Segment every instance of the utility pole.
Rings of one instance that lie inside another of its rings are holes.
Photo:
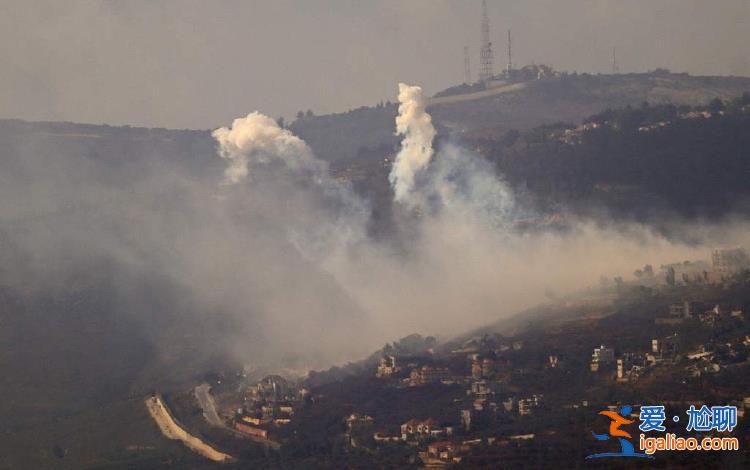
[[[470,63],[469,48],[468,46],[464,46],[464,76],[465,74],[464,80],[466,84],[470,84],[472,82],[471,75]]]

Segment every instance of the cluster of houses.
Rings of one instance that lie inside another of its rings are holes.
[[[649,368],[661,363],[674,361],[677,357],[679,338],[677,333],[660,339],[656,338],[651,340],[650,352],[645,353],[631,352],[623,352],[620,356],[616,357],[614,348],[601,345],[593,349],[590,365],[591,372],[612,372],[613,368],[616,372],[616,382],[634,382]]]
[[[269,375],[245,390],[243,407],[237,410],[234,423],[234,429],[241,434],[253,438],[268,439],[273,429],[290,424],[295,414],[295,406],[299,406],[305,399],[309,393],[307,389],[298,387],[290,383],[282,377],[277,375]]]
[[[447,368],[434,366],[430,364],[420,364],[417,362],[408,363],[403,367],[397,364],[398,359],[393,355],[386,355],[381,358],[375,374],[377,378],[384,379],[399,377],[402,372],[409,371],[408,376],[401,378],[400,384],[414,387],[424,385],[435,383],[453,383],[455,379]]]
[[[456,374],[446,367],[435,365],[427,358],[397,357],[392,354],[384,354],[380,360],[375,372],[377,378],[390,381],[396,387],[417,387],[433,383],[462,384],[467,386],[465,399],[460,399],[467,405],[460,410],[459,421],[463,431],[468,432],[481,427],[484,422],[500,413],[518,413],[519,417],[531,414],[542,404],[542,394],[537,394],[522,398],[508,397],[501,401],[498,397],[502,384],[507,383],[510,377],[511,363],[503,353],[522,350],[523,341],[505,342],[496,337],[486,337],[468,339],[451,353],[455,356],[465,357],[464,373]],[[482,440],[455,442],[447,438],[454,436],[455,429],[452,424],[441,423],[433,418],[408,420],[400,425],[400,434],[394,436],[380,430],[370,434],[376,444],[401,443],[417,446],[424,446],[420,456],[425,463],[458,463],[472,445]],[[357,445],[356,435],[371,431],[373,421],[371,417],[354,413],[346,418],[350,445]]]
[[[466,385],[466,398],[455,399],[462,404],[457,429],[451,424],[442,423],[432,418],[408,420],[400,425],[400,434],[389,435],[381,431],[372,433],[374,421],[370,416],[353,414],[346,419],[348,429],[366,430],[377,444],[399,443],[420,448],[418,454],[424,465],[437,467],[461,463],[473,446],[479,443],[505,445],[516,440],[533,440],[535,435],[507,436],[499,441],[495,438],[461,440],[459,436],[483,429],[485,424],[502,413],[526,417],[545,404],[542,393],[519,397],[504,395],[512,367],[512,351],[521,349],[524,345],[519,341],[498,343],[496,338],[472,338],[451,352],[466,358],[463,376],[452,376],[448,368],[436,366],[433,359],[426,359],[430,364],[421,364],[412,357],[402,367],[395,355],[387,355],[382,358],[375,373],[378,378],[393,380],[395,386],[419,386],[439,382]],[[702,344],[698,351],[686,353],[680,349],[685,340],[676,333],[652,338],[642,351],[628,351],[617,353],[613,347],[602,344],[593,349],[589,367],[593,373],[613,374],[617,382],[635,382],[651,368],[661,365],[678,365],[690,374],[697,375],[716,372],[727,363],[746,360],[750,342],[750,335],[734,342]],[[677,319],[697,319],[706,325],[723,318],[745,320],[740,310],[693,301],[683,301],[669,305],[665,317]],[[551,354],[545,367],[552,370],[561,367],[561,357]],[[742,414],[750,404],[750,396],[741,404]],[[588,406],[588,402],[584,400],[581,405],[575,404],[570,407]],[[453,361],[451,366],[455,369],[460,362]]]
[[[450,372],[447,368],[428,365],[423,365],[423,366],[412,369],[409,378],[409,386],[417,386],[446,381],[450,379]]]
[[[748,360],[747,359],[747,352],[750,348],[750,336],[745,336],[742,340],[718,343],[702,344],[697,350],[687,354],[686,357],[690,362],[686,369],[687,374],[694,377],[699,377],[706,374],[711,374],[718,373],[722,368]]]
[[[553,133],[550,137],[562,143],[573,145],[580,143],[584,134],[592,130],[597,129],[603,125],[602,123],[594,122],[586,122],[574,128],[565,129],[558,133]]]
[[[588,122],[580,125],[574,128],[565,129],[559,132],[554,133],[550,136],[556,140],[563,143],[573,145],[581,143],[584,134],[591,130],[604,126],[611,126],[612,124],[608,121],[600,122]],[[716,111],[711,111],[705,110],[703,111],[691,111],[682,113],[677,116],[676,120],[707,119],[724,115],[726,113],[720,110]],[[675,122],[672,120],[663,120],[642,125],[638,127],[638,132],[645,133],[651,132],[668,127]],[[743,112],[748,112],[750,109],[746,106],[742,108]]]
[[[418,454],[423,463],[429,468],[461,463],[464,457],[470,452],[471,448],[481,444],[488,445],[505,445],[515,441],[528,441],[534,439],[534,434],[514,435],[499,439],[494,437],[466,439],[456,439],[453,426],[441,424],[433,418],[428,418],[423,420],[411,419],[400,425],[400,435],[388,435],[382,431],[374,432],[373,441],[377,444],[384,445],[398,443],[421,448]],[[372,429],[374,422],[373,418],[367,415],[354,413],[345,418],[347,429],[348,442],[353,447],[359,447],[360,443],[355,436]],[[529,403],[540,401],[541,395],[528,399]]]
[[[426,465],[460,463],[474,441],[461,441],[458,436],[484,429],[502,414],[523,417],[531,415],[545,405],[543,394],[530,394],[522,396],[509,396],[507,386],[512,374],[524,374],[525,367],[513,368],[513,362],[521,359],[517,352],[523,349],[523,342],[504,339],[498,334],[468,339],[451,351],[451,359],[439,362],[433,357],[417,357],[383,354],[374,375],[396,387],[419,387],[437,383],[462,385],[466,387],[466,397],[454,399],[454,403],[460,404],[456,424],[442,423],[432,418],[409,420],[401,424],[399,433],[373,432],[374,420],[370,416],[353,414],[346,418],[351,444],[356,445],[355,431],[362,432],[378,444],[398,443],[420,447],[419,456]],[[691,354],[680,350],[686,340],[675,333],[650,339],[641,351],[616,351],[611,345],[601,344],[593,349],[589,364],[590,372],[613,377],[619,383],[636,382],[651,369],[660,365],[678,365],[692,375],[717,372],[727,362],[745,360],[750,343],[750,335],[737,343],[707,344]],[[740,248],[713,251],[711,264],[696,261],[661,267],[674,278],[674,284],[723,280],[750,266],[747,254]],[[665,313],[654,320],[658,324],[677,324],[690,320],[713,326],[727,319],[745,319],[740,309],[693,300],[686,300],[669,305]],[[561,356],[550,354],[544,368],[551,370],[563,367]],[[644,282],[657,277],[650,268],[640,271]],[[533,439],[533,435],[512,437],[512,439]],[[589,406],[584,400],[580,406]]]
[[[400,443],[423,449],[418,454],[423,463],[428,467],[434,466],[441,467],[447,464],[459,464],[473,447],[481,444],[492,445],[505,445],[513,441],[526,441],[534,438],[533,434],[507,436],[504,440],[493,437],[468,439],[461,440],[455,438],[453,426],[443,425],[431,417],[423,420],[411,419],[400,425],[400,435],[388,435],[381,431],[373,433],[373,439],[376,444],[385,444]],[[351,447],[359,447],[360,443],[356,440],[355,435],[372,429],[374,421],[370,416],[354,413],[346,417],[347,433]]]
[[[543,395],[539,394],[535,394],[528,398],[518,400],[518,413],[520,416],[524,416],[532,414],[533,410],[541,406]]]
[[[616,358],[614,349],[603,345],[594,348],[591,358],[590,367],[591,372],[611,371],[612,365],[616,367],[616,382],[635,382],[651,367],[661,364],[673,364],[682,356],[678,356],[680,340],[678,333],[664,337],[652,339],[650,351],[645,353],[631,352],[624,352]],[[746,336],[743,340],[716,344],[710,342],[699,346],[697,351],[684,354],[684,358],[689,361],[686,371],[690,377],[698,377],[704,374],[718,373],[723,366],[747,360],[747,349],[750,348],[750,336]],[[670,305],[666,316],[654,319],[657,324],[676,324],[691,319],[700,321],[704,325],[712,328],[729,320],[744,321],[744,314],[741,309],[727,308],[715,304],[711,309],[704,302],[694,301],[684,301]]]
[[[590,372],[612,372],[613,366],[616,373],[616,381],[621,382],[634,382],[650,367],[666,361],[674,361],[677,356],[679,338],[676,333],[661,339],[652,339],[650,352],[645,353],[631,352],[624,352],[617,358],[614,349],[601,344],[593,350],[590,363]]]
[[[433,418],[428,418],[423,420],[415,419],[411,419],[400,425],[400,435],[388,435],[382,431],[378,431],[373,434],[374,441],[378,443],[401,442],[413,445],[417,445],[426,440],[443,438],[452,436],[455,428],[451,425],[442,424]],[[372,423],[372,418],[368,417],[364,418],[360,415],[355,413],[351,415],[347,418],[347,424],[349,431],[361,430],[371,427]]]
[[[663,316],[655,318],[656,325],[676,325],[692,319],[697,319],[703,324],[712,327],[725,320],[731,318],[735,318],[744,319],[744,312],[740,309],[718,304],[708,304],[698,301],[684,301],[670,305],[668,312]]]
[[[428,418],[424,420],[411,419],[401,425],[401,437],[403,441],[418,441],[430,438],[438,438],[453,435],[453,427],[441,425],[439,422],[432,418]]]
[[[378,366],[376,372],[376,378],[387,378],[392,376],[401,370],[397,367],[397,358],[393,355],[386,355],[381,358]]]
[[[470,445],[466,444],[449,441],[440,441],[429,444],[426,452],[420,453],[421,460],[427,465],[439,465],[442,463],[453,463],[457,464],[461,463],[464,455],[470,451]]]
[[[593,350],[592,356],[590,364],[590,370],[593,372],[597,372],[604,369],[607,366],[613,363],[615,358],[615,353],[614,349],[606,347],[605,345],[601,345]]]
[[[665,275],[664,279],[668,284],[681,285],[707,284],[714,285],[723,283],[739,272],[750,268],[750,258],[745,250],[739,247],[715,249],[711,251],[711,263],[700,260],[669,264],[661,267]]]

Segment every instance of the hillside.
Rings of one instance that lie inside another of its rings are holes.
[[[33,468],[82,468],[121,462],[124,467],[155,466],[170,459],[179,467],[182,447],[166,443],[146,414],[142,398],[154,390],[166,392],[188,386],[220,367],[241,367],[237,360],[280,360],[270,350],[272,335],[262,335],[255,305],[202,302],[184,275],[193,275],[195,267],[180,264],[204,242],[184,239],[183,227],[208,213],[198,208],[212,201],[198,188],[216,189],[225,169],[208,132],[0,120],[0,383],[0,435],[0,468],[20,468],[23,460]],[[256,274],[257,281],[272,286],[280,284],[272,275],[286,280],[304,275],[307,283],[277,295],[290,305],[322,305],[318,312],[308,308],[306,319],[321,324],[339,311],[349,315],[336,324],[356,323],[358,309],[336,283],[298,256],[279,257],[277,248],[253,256],[258,265],[274,267]],[[316,332],[322,343],[319,360],[336,347],[327,332]],[[214,236],[203,245],[212,251],[222,239]],[[288,242],[263,238],[264,247]],[[200,203],[185,213],[183,200]],[[84,428],[77,441],[68,435]],[[283,351],[293,358],[294,344]],[[180,254],[174,250],[181,244],[187,248]],[[244,232],[243,242],[254,237]]]
[[[465,143],[495,163],[497,169],[510,183],[532,195],[540,204],[553,210],[561,205],[585,212],[599,210],[618,218],[631,218],[656,223],[663,218],[719,219],[731,213],[745,213],[750,195],[744,175],[750,174],[750,163],[746,151],[750,142],[750,94],[728,101],[715,100],[702,106],[646,105],[607,110],[591,116],[578,125],[560,124],[536,128],[523,134],[483,132],[465,136]]]
[[[714,98],[731,99],[750,89],[750,77],[703,77],[657,71],[653,73],[612,75],[563,74],[521,83],[515,83],[484,91],[471,90],[460,99],[460,95],[441,96],[432,99],[432,104],[428,109],[436,126],[443,135],[489,129],[496,133],[513,129],[521,131],[560,121],[577,122],[590,115],[606,109],[640,104],[644,102],[697,105],[705,103]],[[348,112],[322,116],[305,116],[292,123],[289,128],[306,141],[320,157],[330,161],[350,159],[367,150],[383,146],[392,148],[398,141],[393,134],[393,122],[398,109],[394,104],[386,103],[373,107],[362,107]]]
[[[629,106],[606,109],[574,122],[558,122],[521,131],[499,127],[481,129],[438,139],[438,148],[447,141],[458,142],[462,148],[475,152],[493,163],[499,177],[506,181],[525,202],[543,215],[567,213],[640,221],[667,231],[674,220],[718,220],[730,215],[746,214],[750,195],[744,176],[750,173],[750,164],[746,152],[750,130],[750,95],[745,93],[728,100],[715,99],[695,106],[666,104]],[[351,181],[356,189],[374,201],[375,220],[387,228],[391,201],[388,179],[390,164],[385,160],[395,152],[385,147],[361,149],[357,157],[334,162],[331,168],[338,177]]]
[[[748,323],[744,314],[750,305],[749,279],[747,270],[721,285],[660,286],[653,289],[634,283],[622,290],[550,304],[426,349],[400,348],[405,343],[416,346],[432,343],[415,335],[382,349],[372,358],[345,368],[314,374],[305,382],[315,399],[297,406],[293,421],[287,425],[280,454],[248,460],[246,464],[317,467],[386,468],[418,466],[431,446],[455,443],[457,451],[447,456],[432,454],[443,469],[459,461],[461,468],[527,468],[536,454],[545,456],[534,467],[547,468],[549,462],[575,469],[602,445],[591,436],[592,430],[607,423],[598,413],[609,406],[632,404],[639,420],[638,408],[654,402],[665,405],[667,416],[682,415],[691,403],[728,403],[738,407],[738,426],[728,435],[738,437],[740,452],[659,453],[657,464],[665,468],[746,468],[748,462],[746,425],[748,415],[740,416],[748,384]],[[687,298],[700,299],[690,303],[695,312],[667,323],[657,321]],[[686,436],[685,424],[678,419],[665,421],[666,431]],[[613,359],[600,359],[592,351],[609,350]],[[417,425],[430,423],[432,431],[421,436]],[[700,309],[721,304],[721,313]]]
[[[242,351],[264,351],[263,337],[252,328],[243,329],[230,312],[212,311],[210,316],[192,301],[184,286],[170,277],[98,256],[103,248],[86,244],[57,247],[82,256],[81,263],[61,277],[58,257],[31,259],[14,245],[30,235],[60,239],[51,227],[69,226],[56,222],[75,220],[91,221],[115,241],[107,249],[128,247],[128,224],[142,221],[118,220],[108,210],[89,217],[101,204],[118,214],[131,214],[142,207],[123,204],[156,167],[181,176],[186,181],[217,184],[224,168],[209,132],[1,120],[0,125],[0,208],[4,209],[0,237],[0,386],[5,395],[0,403],[2,452],[12,455],[11,464],[24,458],[17,449],[35,452],[37,467],[75,467],[111,462],[180,462],[186,456],[158,436],[135,404],[156,387],[163,391],[185,388],[215,369],[238,367],[227,356],[226,343],[249,345]],[[603,208],[612,215],[655,221],[664,212],[690,218],[719,217],[731,211],[741,211],[744,198],[750,195],[744,176],[750,173],[746,151],[750,134],[750,99],[740,93],[750,87],[750,79],[658,74],[613,76],[566,75],[470,95],[446,95],[429,107],[439,129],[438,147],[451,138],[493,162],[501,176],[546,211],[555,212],[563,205],[578,211]],[[387,234],[391,202],[387,160],[398,141],[392,132],[396,106],[390,103],[336,115],[303,117],[290,125],[320,156],[330,161],[334,176],[352,182],[356,190],[373,202],[373,229]],[[308,315],[311,323],[332,311],[358,312],[332,280],[310,273],[318,281],[279,295],[292,299],[288,305],[301,308],[320,297],[330,300],[326,310]],[[120,420],[125,426],[111,433],[107,446],[89,437],[101,453],[91,453],[92,446],[67,444],[66,432]],[[302,260],[278,262],[269,255],[257,264],[274,267],[275,278],[262,278],[269,284],[314,269]],[[78,185],[88,184],[81,175],[94,176],[93,196],[59,207],[54,204]],[[33,276],[32,261],[40,263],[55,280],[51,287]],[[34,208],[31,217],[10,202],[20,197]],[[169,242],[180,233],[162,233],[155,224],[155,234]],[[155,194],[146,195],[146,204],[164,204]],[[666,100],[695,106],[658,105]],[[64,453],[65,463],[57,463],[55,454]],[[347,376],[346,371],[334,371],[330,377]],[[320,332],[322,347],[331,347]],[[403,341],[392,348],[410,348]]]

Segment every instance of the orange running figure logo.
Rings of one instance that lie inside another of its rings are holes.
[[[635,452],[634,445],[626,439],[633,438],[630,434],[619,427],[631,424],[635,421],[626,418],[625,416],[629,415],[632,410],[631,406],[623,406],[618,413],[611,411],[602,411],[597,414],[607,416],[611,420],[608,434],[597,434],[592,432],[593,436],[598,440],[602,441],[617,438],[620,444],[621,452],[613,452],[593,454],[586,457],[586,459],[608,457],[626,457],[649,458],[654,458],[653,456],[642,453]]]

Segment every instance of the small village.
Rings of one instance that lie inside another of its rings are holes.
[[[361,458],[394,459],[429,468],[513,458],[551,442],[586,441],[586,430],[575,436],[564,429],[589,420],[601,409],[614,409],[624,404],[657,401],[677,410],[710,400],[737,407],[740,420],[750,408],[747,374],[750,364],[750,325],[745,316],[750,294],[749,257],[742,248],[714,250],[710,262],[692,261],[661,266],[658,271],[649,266],[634,272],[635,282],[603,282],[599,290],[617,294],[619,306],[603,315],[590,315],[596,309],[584,302],[572,304],[572,310],[583,309],[582,316],[561,321],[550,319],[548,327],[530,328],[510,334],[484,332],[441,343],[436,338],[413,335],[388,345],[365,361],[336,371],[312,372],[306,378],[288,379],[274,374],[253,381],[247,373],[224,374],[211,385],[224,435],[214,427],[201,426],[200,435],[224,449],[263,448],[265,452],[283,452],[314,436],[320,441]],[[175,411],[178,418],[187,414],[179,405]],[[203,416],[212,411],[201,408]]]
[[[718,119],[725,115],[727,105],[720,100],[714,100],[701,109],[694,109],[687,107],[678,107],[674,105],[656,106],[649,111],[647,102],[645,111],[654,112],[654,117],[637,126],[637,133],[648,133],[667,128],[679,122],[694,120],[705,120]],[[596,116],[589,119],[577,126],[562,126],[565,128],[552,130],[548,136],[551,140],[570,145],[578,145],[593,132],[604,127],[616,127],[622,124],[613,121],[613,116],[605,111]],[[734,102],[730,103],[733,112],[744,114],[750,113],[750,95],[746,93]]]

